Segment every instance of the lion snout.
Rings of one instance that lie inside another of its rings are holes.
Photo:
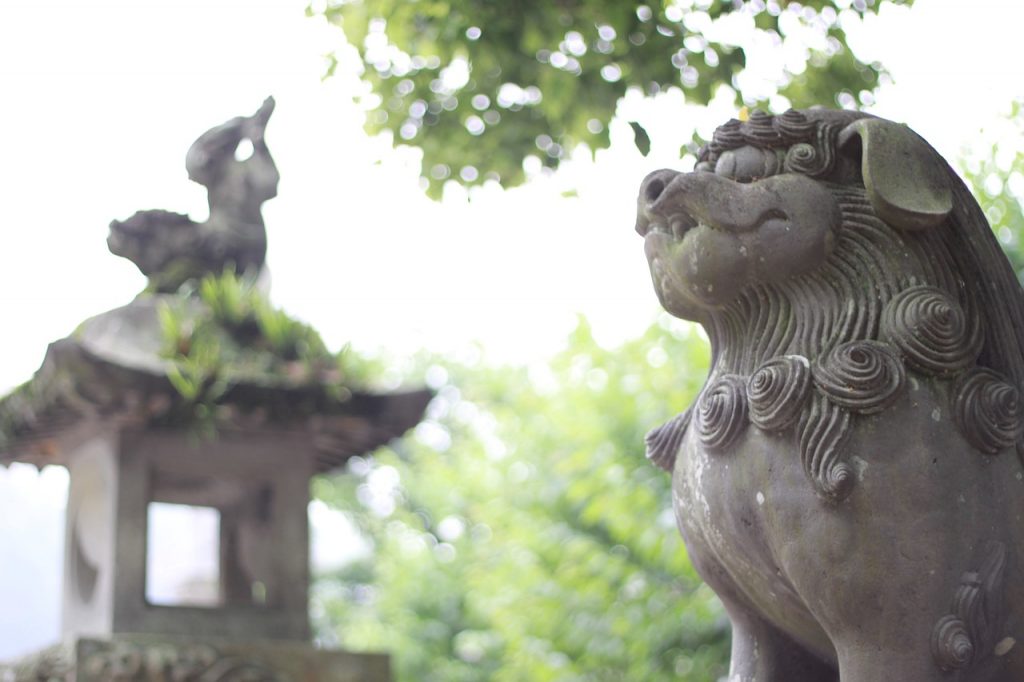
[[[638,200],[637,232],[643,236],[653,231],[675,234],[676,238],[699,223],[714,229],[732,233],[746,232],[755,229],[769,210],[776,212],[774,204],[767,207],[775,198],[756,185],[742,184],[714,173],[698,172],[683,173],[664,169],[649,174],[642,183]]]
[[[667,189],[675,178],[679,176],[679,172],[668,169],[662,169],[650,173],[642,182],[639,194],[637,219],[635,229],[641,236],[645,236],[650,231],[652,224],[657,223],[659,219],[655,212],[655,208]]]

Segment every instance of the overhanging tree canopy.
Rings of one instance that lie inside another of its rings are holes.
[[[747,50],[758,41],[768,41],[786,48],[791,57],[775,76],[778,91],[795,107],[837,103],[854,106],[861,94],[873,90],[883,72],[880,65],[863,63],[847,48],[845,24],[879,8],[875,0],[676,0],[652,5],[616,0],[417,0],[329,0],[308,9],[341,26],[366,67],[361,77],[372,87],[366,100],[368,133],[392,132],[396,144],[412,145],[423,151],[423,176],[429,194],[437,198],[448,179],[470,186],[492,179],[509,188],[524,181],[523,159],[535,155],[547,168],[555,168],[581,143],[594,150],[609,146],[608,125],[622,96],[632,87],[650,94],[681,87],[690,102],[706,104],[722,84],[732,87],[737,101],[753,105],[767,96],[740,77],[747,68]],[[642,152],[647,143],[644,129],[634,126]],[[908,4],[913,0],[880,0],[881,4]],[[339,61],[336,54],[327,73],[332,74]]]

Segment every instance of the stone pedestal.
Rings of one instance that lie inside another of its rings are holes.
[[[303,643],[253,640],[238,642],[229,640],[181,638],[135,635],[120,635],[112,638],[81,638],[47,649],[8,668],[0,667],[0,680],[6,682],[241,682],[386,682],[390,679],[388,655],[318,650]]]

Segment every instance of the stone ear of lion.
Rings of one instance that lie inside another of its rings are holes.
[[[861,149],[861,168],[863,179],[870,201],[880,218],[899,229],[916,230],[934,227],[945,221],[953,209],[952,193],[946,173],[944,163],[926,141],[905,125],[877,118],[863,118],[852,123],[840,133],[839,146],[845,151],[852,151],[859,141]]]

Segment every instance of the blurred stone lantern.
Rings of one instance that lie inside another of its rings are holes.
[[[254,116],[235,118],[199,137],[186,158],[190,176],[209,188],[210,219],[198,224],[179,214],[150,210],[111,225],[110,250],[132,259],[149,278],[149,289],[128,305],[87,320],[71,336],[51,344],[35,377],[0,401],[0,463],[64,464],[71,472],[66,521],[62,643],[6,670],[11,679],[248,681],[349,682],[389,680],[388,656],[313,649],[309,642],[309,506],[311,478],[391,441],[419,422],[431,395],[429,391],[375,392],[355,390],[313,331],[271,309],[254,289],[223,270],[227,267],[255,275],[262,268],[266,242],[260,204],[276,194],[277,173],[262,136],[274,102],[270,99]],[[160,574],[171,559],[193,564],[194,584],[161,585]],[[193,522],[176,530],[164,527],[184,515]],[[240,160],[235,151],[244,143],[252,144],[252,155]]]

